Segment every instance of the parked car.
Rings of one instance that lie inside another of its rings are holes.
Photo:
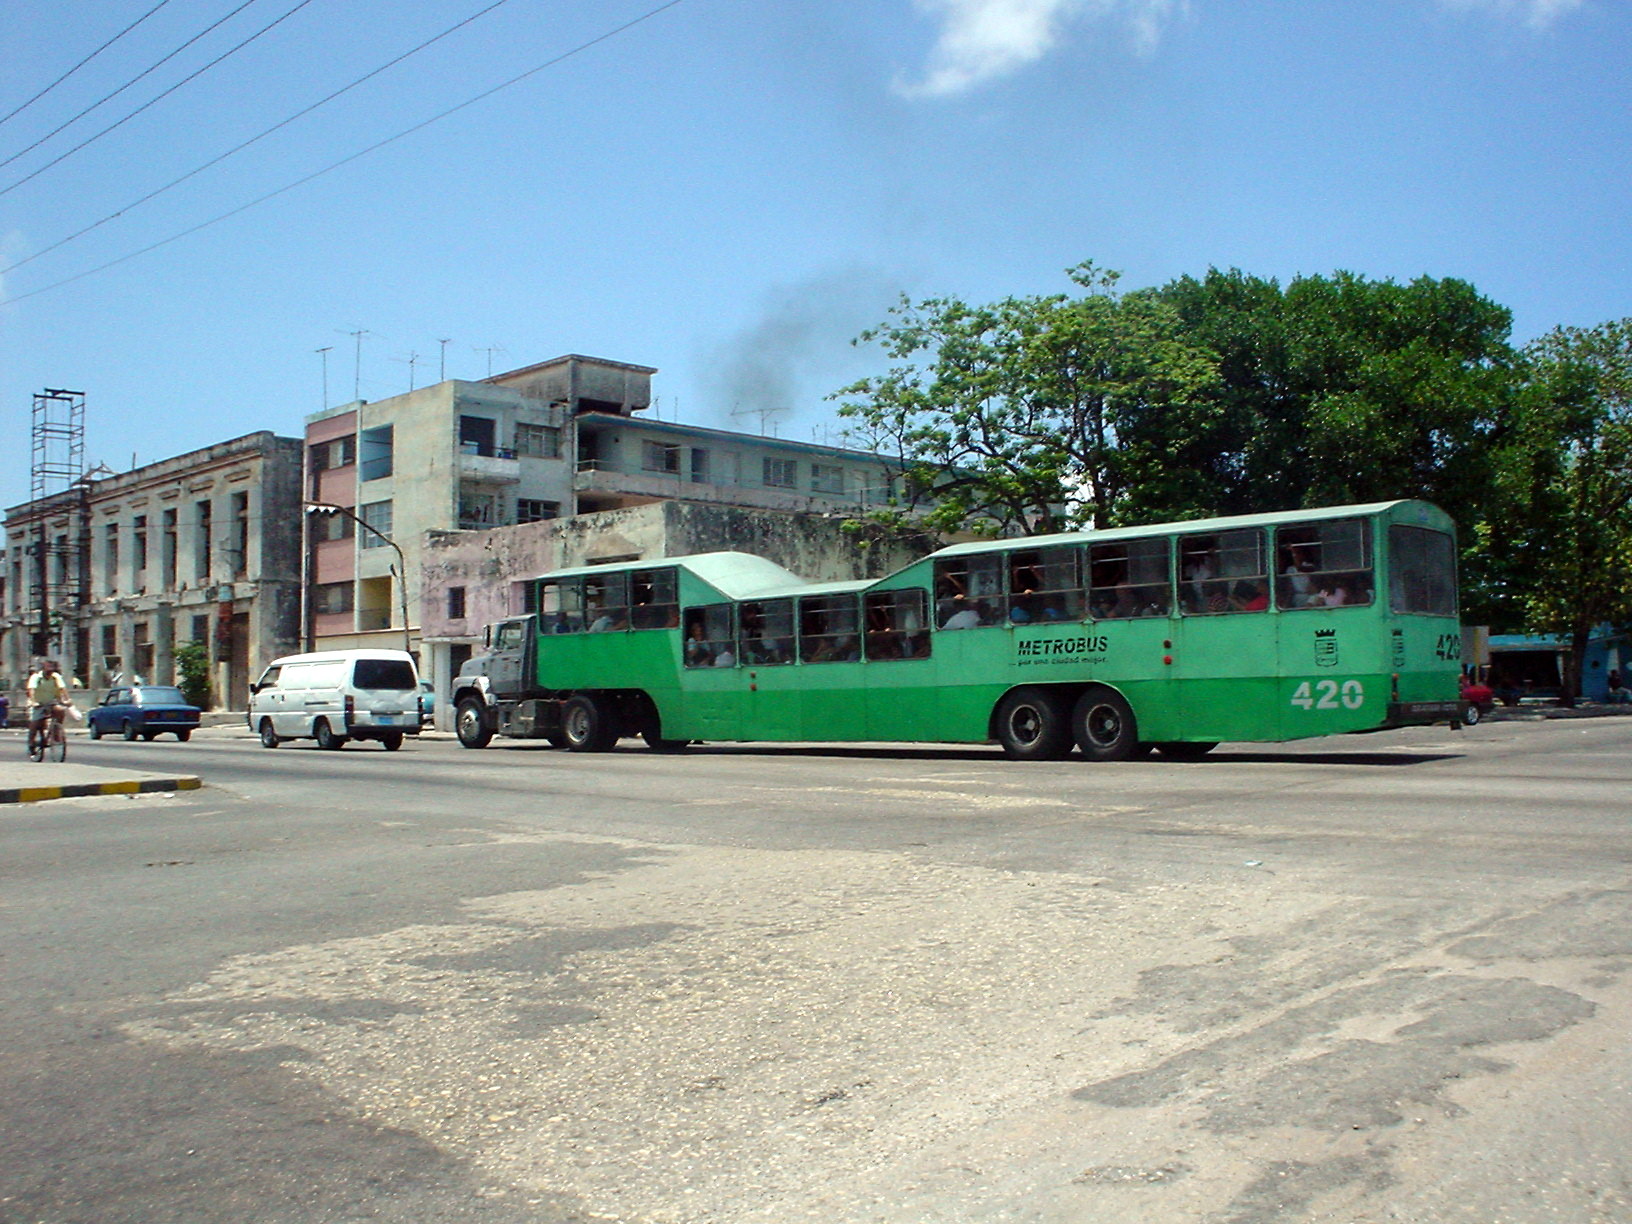
[[[1480,682],[1464,682],[1461,691],[1461,698],[1468,703],[1463,718],[1465,723],[1470,726],[1478,724],[1484,716],[1490,714],[1495,708],[1495,692],[1490,686]]]
[[[173,733],[179,741],[186,742],[200,723],[201,709],[186,700],[178,687],[157,685],[133,685],[112,688],[100,703],[89,710],[86,716],[89,738],[97,739],[106,734],[120,733],[125,740],[143,739],[149,741],[164,733]]]
[[[419,706],[421,726],[429,726],[434,722],[435,706],[435,692],[432,683],[427,680],[420,680]]]

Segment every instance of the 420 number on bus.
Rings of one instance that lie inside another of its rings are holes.
[[[1356,678],[1343,681],[1324,679],[1316,682],[1305,681],[1299,684],[1290,698],[1290,704],[1305,710],[1331,710],[1342,708],[1358,710],[1365,704],[1364,684]]]

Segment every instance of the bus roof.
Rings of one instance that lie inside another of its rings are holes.
[[[1429,503],[1413,499],[1402,499],[1393,501],[1325,507],[1270,513],[1218,517],[1121,528],[1077,531],[957,544],[940,549],[930,555],[936,558],[985,553],[997,550],[1025,549],[1087,542],[1110,542],[1156,535],[1191,534],[1273,525],[1283,525],[1351,517],[1368,517],[1399,507],[1415,505],[1430,513],[1425,517],[1449,524],[1445,515]]]
[[[771,561],[751,554],[729,551],[718,551],[682,556],[654,558],[627,564],[604,564],[553,570],[541,576],[546,579],[581,577],[621,571],[633,572],[681,565],[731,599],[752,598],[773,590],[804,589],[812,584]]]

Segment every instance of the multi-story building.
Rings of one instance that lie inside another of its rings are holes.
[[[72,489],[8,509],[5,524],[8,566],[0,615],[5,655],[0,667],[12,683],[26,674],[35,655],[51,655],[88,688],[102,687],[122,676],[166,684],[176,680],[174,650],[185,642],[205,643],[214,666],[215,701],[241,710],[253,671],[299,644],[301,440],[262,431],[118,474],[79,480]]]
[[[477,382],[452,380],[378,402],[349,404],[307,418],[309,533],[307,637],[316,648],[374,645],[417,648],[426,532],[475,531],[676,500],[770,510],[846,514],[888,501],[900,481],[899,470],[878,456],[852,450],[646,419],[653,368],[571,354]]]

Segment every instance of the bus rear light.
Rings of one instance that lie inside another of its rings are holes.
[[[1173,664],[1173,657],[1170,655],[1164,655],[1163,660],[1164,664],[1169,665]]]

